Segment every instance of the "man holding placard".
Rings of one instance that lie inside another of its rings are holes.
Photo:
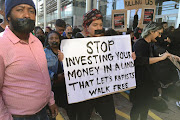
[[[70,40],[63,40],[61,44],[62,51],[64,54],[64,58],[63,62],[65,79],[66,79],[66,84],[68,99],[68,103],[74,106],[74,112],[76,112],[76,117],[75,115],[76,120],[89,120],[94,107],[98,113],[99,113],[103,120],[114,120],[116,119],[114,103],[113,98],[111,94],[130,89],[135,88],[136,84],[135,85],[135,80],[134,63],[131,57],[131,49],[130,36],[128,35],[120,36],[116,36],[102,37],[102,31],[103,27],[102,18],[103,18],[99,10],[94,9],[84,15],[83,24],[84,28],[86,28],[88,33],[90,37],[89,38],[85,38]],[[77,103],[73,105],[72,103]]]
[[[115,110],[114,104],[112,96],[105,96],[107,97],[97,98],[99,99],[90,100],[80,103],[76,106],[78,106],[77,116],[77,120],[89,120],[91,116],[91,114],[93,110],[94,107],[96,110],[101,116],[103,120],[114,120],[116,119]],[[84,28],[86,28],[89,34],[89,36],[93,37],[97,37],[101,36],[103,27],[102,22],[103,16],[102,18],[101,12],[96,9],[94,9],[85,14],[83,20],[83,24]],[[89,52],[91,52],[90,50]]]

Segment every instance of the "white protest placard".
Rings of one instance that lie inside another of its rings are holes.
[[[121,36],[95,37],[90,38],[70,39],[63,40],[61,43],[62,52],[64,53],[64,58],[63,63],[65,79],[67,92],[68,102],[70,104],[88,100],[115,93],[135,88],[136,84],[135,79],[134,62],[131,56],[131,41],[129,35],[123,35]]]

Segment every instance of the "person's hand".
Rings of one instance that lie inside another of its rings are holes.
[[[58,57],[59,61],[63,61],[64,57],[64,55],[59,49],[58,52]]]
[[[135,60],[136,59],[136,55],[135,52],[132,52],[132,59]]]
[[[180,57],[175,55],[170,56],[176,59],[176,61],[179,61],[180,63]]]
[[[51,110],[52,118],[55,118],[58,114],[58,108],[56,104],[52,104],[54,105],[49,106],[50,112]]]
[[[167,42],[170,43],[171,43],[171,41],[169,37],[166,37],[168,38],[163,40]]]
[[[163,89],[159,88],[157,90],[159,94],[158,96],[154,97],[153,98],[157,100],[161,100],[162,99],[161,95],[162,97],[162,90]]]
[[[137,27],[141,29],[143,29],[143,22],[141,18],[138,22],[138,26]]]
[[[165,60],[166,58],[171,56],[171,54],[167,52],[166,52],[162,54],[161,57],[162,60]]]
[[[137,14],[139,9],[136,9],[135,14],[136,16]]]

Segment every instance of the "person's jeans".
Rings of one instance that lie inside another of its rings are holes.
[[[21,117],[17,117],[13,116],[13,120],[49,120],[49,118],[46,111],[46,108],[43,108],[41,111],[34,115],[30,116]]]

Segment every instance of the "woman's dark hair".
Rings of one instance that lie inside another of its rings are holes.
[[[134,33],[132,29],[127,29],[126,35],[127,34],[129,34]]]
[[[162,22],[161,25],[163,26],[165,24],[169,24],[166,22]]]
[[[167,30],[168,33],[173,31],[171,30],[176,28],[173,27],[175,26],[170,26]]]
[[[49,27],[45,27],[47,28],[51,31],[53,30]]]
[[[78,28],[74,28],[72,32],[72,36],[75,37],[75,35],[79,32],[80,32],[82,31]]]
[[[49,32],[46,38],[44,45],[45,47],[49,46],[48,39],[50,35],[50,34],[54,33],[58,35],[60,42],[61,43],[62,38],[60,34],[56,31],[53,30]]]
[[[66,26],[66,22],[65,21],[61,19],[57,19],[55,23],[55,27],[56,26],[65,28]]]
[[[105,36],[111,36],[118,35],[118,33],[113,29],[111,28],[106,31],[105,32]]]
[[[73,27],[69,24],[66,24],[65,30],[66,29],[68,29],[66,28],[70,26],[71,28]]]
[[[36,37],[36,33],[38,29],[42,30],[44,34],[44,31],[43,30],[40,26],[36,26],[34,29],[34,33]]]

